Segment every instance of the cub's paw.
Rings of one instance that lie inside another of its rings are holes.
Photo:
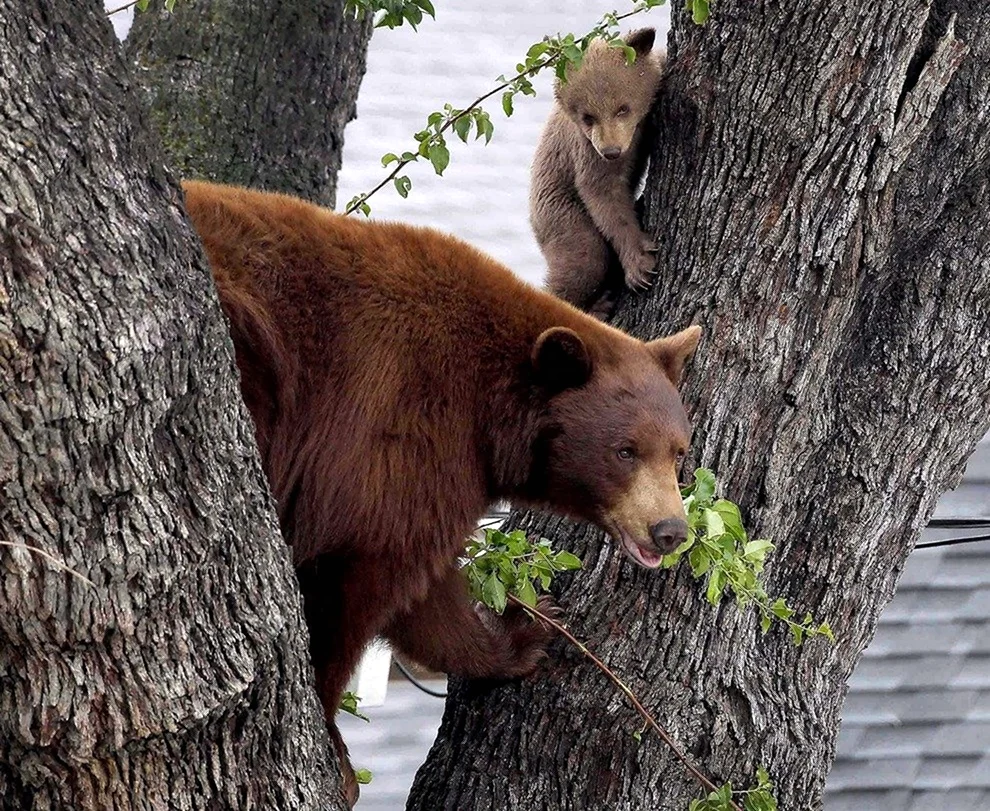
[[[635,251],[626,252],[620,258],[627,287],[636,292],[641,292],[649,287],[656,272],[656,256],[657,246],[653,241],[644,237]]]

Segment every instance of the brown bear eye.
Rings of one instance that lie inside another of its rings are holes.
[[[596,119],[593,115],[589,114],[585,114],[582,116],[582,120],[585,125],[591,127],[596,123]]]
[[[628,106],[624,105],[614,112],[616,117],[622,117],[629,114],[630,110]]]
[[[633,459],[635,455],[634,449],[631,447],[623,447],[616,452],[619,458],[625,461],[628,461]]]

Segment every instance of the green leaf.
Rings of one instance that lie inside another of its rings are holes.
[[[773,544],[766,540],[753,540],[746,543],[743,549],[743,556],[746,560],[763,563],[766,554],[775,548]]]
[[[471,127],[472,120],[469,115],[463,115],[455,119],[453,123],[453,128],[458,137],[464,142],[466,143]]]
[[[783,598],[779,598],[769,607],[772,614],[782,620],[788,620],[795,612],[787,606]]]
[[[517,591],[516,595],[522,602],[531,607],[535,608],[537,604],[537,595],[531,581],[527,577]]]
[[[715,493],[716,485],[715,477],[711,470],[704,468],[699,468],[694,471],[695,485],[693,493],[695,500],[700,507],[710,507]]]
[[[341,697],[339,705],[339,709],[367,722],[371,720],[368,717],[361,713],[358,708],[360,699],[353,691],[347,691]]]
[[[407,198],[412,185],[412,183],[408,176],[399,176],[394,179],[394,184],[399,195],[403,198]]]
[[[505,91],[502,96],[502,106],[504,114],[508,117],[511,117],[513,113],[513,91]]]
[[[363,785],[369,784],[372,780],[372,774],[370,770],[366,769],[356,769],[354,772],[356,782]]]
[[[711,509],[718,513],[724,522],[725,531],[731,534],[740,541],[744,541],[747,536],[738,506],[732,502],[725,499],[719,499],[712,505]]]
[[[765,614],[762,618],[760,624],[761,630],[763,634],[766,634],[769,630],[772,624],[772,618],[769,614]]]
[[[138,0],[137,5],[137,9],[142,12],[146,11],[150,4],[150,0]]]
[[[693,21],[700,26],[706,23],[710,15],[709,3],[708,0],[694,0],[693,11]]]
[[[429,0],[413,0],[417,6],[434,19],[436,18],[435,8]]]
[[[550,46],[546,41],[542,41],[536,43],[529,48],[526,55],[527,63],[531,62],[535,63],[542,55],[546,53]]]
[[[711,557],[702,546],[696,546],[689,552],[689,562],[691,566],[693,575],[697,578],[701,577],[709,570],[711,563]]]
[[[718,538],[725,534],[725,524],[720,514],[712,509],[705,509],[704,512],[705,527],[708,535],[713,538]]]
[[[715,605],[719,603],[726,584],[726,576],[724,570],[717,568],[711,572],[706,591],[706,597],[710,604]]]
[[[449,151],[444,143],[433,144],[429,149],[429,157],[434,169],[438,175],[442,175],[449,164],[450,158]]]
[[[802,645],[804,636],[804,628],[801,626],[796,624],[792,624],[788,626],[795,646],[798,647]]]
[[[583,564],[580,558],[573,554],[566,551],[560,551],[554,556],[553,561],[554,566],[557,570],[564,571],[574,570],[582,568]]]
[[[507,599],[505,587],[495,574],[488,577],[483,586],[482,593],[483,602],[499,614],[502,614],[506,606]]]
[[[381,162],[383,167],[387,167],[390,163],[399,161],[399,157],[393,153],[388,153],[382,157]]]

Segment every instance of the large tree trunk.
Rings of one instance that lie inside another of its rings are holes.
[[[990,8],[972,0],[780,3],[718,0],[711,24],[698,29],[677,13],[647,196],[647,223],[662,245],[660,283],[648,297],[623,300],[616,321],[644,338],[697,322],[707,330],[684,392],[695,417],[694,461],[716,469],[726,495],[740,502],[749,527],[778,544],[767,568],[768,590],[834,626],[837,644],[815,639],[796,650],[781,629],[761,637],[753,612],[707,605],[686,566],[665,574],[634,569],[595,533],[540,516],[516,516],[516,522],[580,553],[586,565],[558,594],[572,629],[622,675],[715,781],[748,786],[759,763],[769,767],[782,809],[820,808],[847,682],[925,522],[990,422],[990,126]],[[546,809],[682,809],[700,791],[656,736],[633,740],[640,721],[599,673],[561,643],[541,677],[491,690],[456,682],[432,754],[418,776],[407,808],[488,811]]]
[[[334,207],[345,125],[355,117],[357,93],[365,71],[366,51],[372,28],[372,15],[358,21],[345,14],[343,0],[180,0],[173,13],[139,14],[127,41],[127,52],[135,59],[154,122],[161,133],[171,165],[183,178],[200,178],[293,194],[328,207]]]
[[[149,137],[110,27],[96,2],[0,0],[0,408],[0,616],[0,807],[7,809],[251,808],[260,809],[342,808],[339,782],[309,667],[299,594],[262,475],[250,423],[238,391],[230,343],[208,271],[182,211],[178,189],[162,171],[155,139]],[[28,544],[60,557],[90,585],[34,552],[6,544]]]

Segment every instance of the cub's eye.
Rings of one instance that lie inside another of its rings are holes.
[[[625,461],[629,461],[633,459],[635,455],[635,450],[631,447],[623,447],[616,452],[619,458]]]
[[[622,117],[629,114],[630,110],[629,106],[623,105],[615,111],[615,117]]]
[[[589,114],[583,114],[582,119],[584,125],[590,127],[595,125],[596,119],[593,115]]]

